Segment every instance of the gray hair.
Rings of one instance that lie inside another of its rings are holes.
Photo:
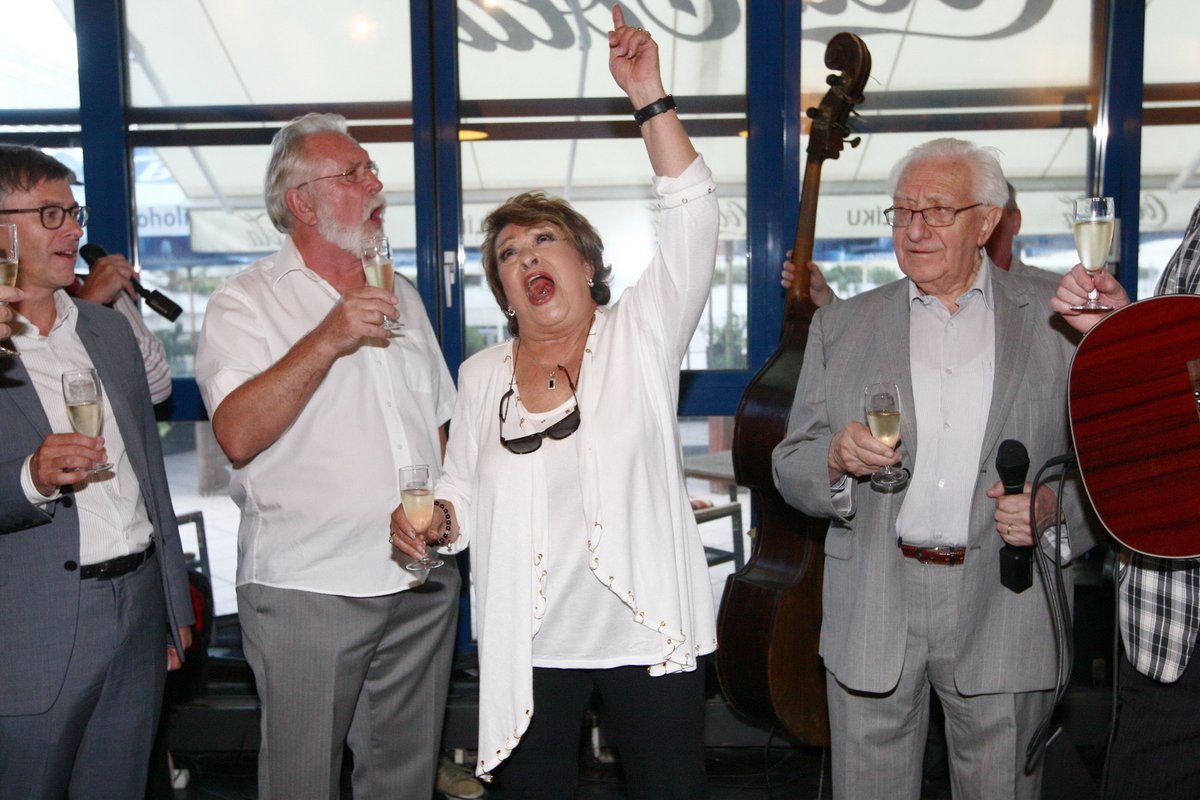
[[[1014,186],[1011,182],[1007,182],[1008,197],[1004,207],[1006,211],[1011,212],[1019,210],[1019,207],[1017,201],[1017,192]]]
[[[888,181],[888,194],[894,196],[900,182],[906,172],[917,163],[933,160],[957,160],[965,162],[971,170],[973,201],[1002,208],[1006,206],[1009,198],[1008,184],[998,159],[996,148],[978,146],[968,141],[951,138],[939,138],[911,148],[892,168]]]
[[[277,230],[285,234],[290,232],[294,220],[286,202],[286,191],[299,181],[307,166],[303,144],[307,137],[314,134],[330,132],[343,134],[349,138],[347,122],[340,114],[310,112],[289,122],[275,134],[272,140],[272,150],[264,182],[264,192],[267,214]]]

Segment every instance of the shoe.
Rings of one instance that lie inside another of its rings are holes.
[[[439,760],[436,778],[436,790],[448,800],[481,800],[487,797],[487,792],[482,783],[467,769],[457,764],[447,756],[441,756]]]

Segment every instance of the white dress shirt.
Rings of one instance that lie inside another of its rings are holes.
[[[896,520],[897,535],[907,544],[923,546],[963,547],[967,544],[971,506],[991,400],[995,362],[995,321],[990,262],[985,255],[971,287],[957,299],[958,308],[953,316],[938,298],[922,294],[910,281],[910,362],[915,409],[911,409],[919,439],[911,480]]]
[[[87,565],[142,551],[148,546],[154,532],[142,500],[140,484],[127,455],[123,439],[106,397],[102,405],[103,417],[102,432],[109,461],[114,464],[114,470],[95,473],[75,487],[74,497],[78,507],[80,538],[80,563]],[[76,331],[79,312],[64,290],[54,292],[56,320],[47,335],[42,336],[37,327],[18,314],[21,330],[12,338],[54,433],[73,433],[63,397],[61,378],[65,371],[93,368],[93,363]],[[30,503],[46,503],[59,497],[59,491],[46,498],[38,492],[29,473],[29,458],[22,474],[22,486]]]
[[[391,512],[400,504],[398,469],[411,464],[428,464],[435,478],[440,472],[441,452],[438,427],[449,419],[455,395],[453,384],[417,290],[401,278],[393,286],[405,335],[368,343],[337,359],[298,417],[279,439],[233,473],[231,495],[241,509],[237,582],[348,596],[378,596],[413,587],[421,578],[403,568],[404,558],[387,542]],[[305,266],[290,237],[279,251],[230,278],[210,297],[197,353],[196,377],[211,417],[227,395],[277,362],[342,300],[330,283]]]

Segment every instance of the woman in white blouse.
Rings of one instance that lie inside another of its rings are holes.
[[[704,659],[716,647],[714,615],[706,561],[684,484],[676,413],[680,366],[711,289],[719,215],[710,171],[694,150],[662,86],[656,45],[645,31],[625,25],[620,7],[614,7],[609,69],[633,105],[655,176],[653,180],[659,211],[659,248],[641,279],[611,307],[600,238],[593,227],[565,202],[536,192],[515,196],[491,213],[484,223],[483,268],[515,338],[485,350],[463,363],[443,475],[437,485],[436,536],[447,553],[472,545],[481,670],[478,774],[488,778],[494,770],[507,798],[567,798],[576,795],[581,722],[594,689],[621,758],[631,798],[706,798],[703,751]],[[424,550],[399,509],[392,522],[397,546],[415,556]]]

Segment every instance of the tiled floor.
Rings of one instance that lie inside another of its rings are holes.
[[[709,749],[707,764],[712,800],[791,800],[801,798],[831,798],[828,784],[821,772],[822,756],[821,751],[803,751],[787,748],[767,752],[759,748]],[[187,767],[192,775],[188,789],[175,791],[175,800],[251,800],[256,797],[254,778],[255,761],[252,755],[223,755],[181,757],[176,765]],[[617,765],[584,757],[582,777],[579,800],[615,800],[626,797]],[[950,796],[944,784],[932,784],[922,800],[941,800]],[[503,792],[493,788],[488,795],[494,800],[503,800]],[[351,798],[350,792],[345,790],[342,798]]]
[[[711,800],[823,800],[832,796],[828,778],[828,753],[820,749],[793,745],[732,716],[714,688],[709,704],[706,739],[711,745],[706,751]],[[217,714],[189,716],[183,708],[173,720],[175,765],[190,770],[189,787],[176,791],[173,800],[252,800],[256,798],[255,779],[257,731],[256,703],[249,687],[228,683],[224,700],[234,701]],[[1058,716],[1061,729],[1045,755],[1044,800],[1088,800],[1098,797],[1101,749],[1107,723],[1108,690],[1073,687],[1068,693]],[[580,757],[582,781],[578,797],[582,800],[617,800],[626,797],[613,750],[593,744],[595,739],[584,735]],[[473,716],[477,708],[477,687],[468,657],[459,658],[447,706],[447,746],[473,747]],[[951,794],[945,778],[926,782],[921,800],[948,800]],[[228,678],[233,672],[214,664],[213,674]],[[474,754],[464,749],[455,755],[470,763]],[[502,791],[493,788],[489,796],[503,800]],[[342,798],[352,797],[347,787]],[[204,704],[199,698],[193,708]]]
[[[707,762],[711,800],[828,800],[832,795],[825,770],[827,754],[813,749],[776,748],[769,751],[759,748],[709,748]],[[251,754],[194,754],[177,758],[177,765],[188,768],[191,777],[188,788],[175,791],[174,800],[254,800],[257,796],[255,788],[255,757]],[[1087,800],[1098,797],[1097,778],[1091,771],[1074,775],[1057,759],[1048,759],[1043,800]],[[617,766],[584,755],[579,800],[619,800],[626,797]],[[927,780],[920,800],[951,800],[948,780]],[[503,792],[493,787],[487,796],[493,800],[504,800]],[[1090,769],[1098,768],[1094,754],[1080,753],[1092,762]],[[344,787],[342,799],[352,798],[349,789]],[[432,800],[447,800],[441,794],[435,794]]]

